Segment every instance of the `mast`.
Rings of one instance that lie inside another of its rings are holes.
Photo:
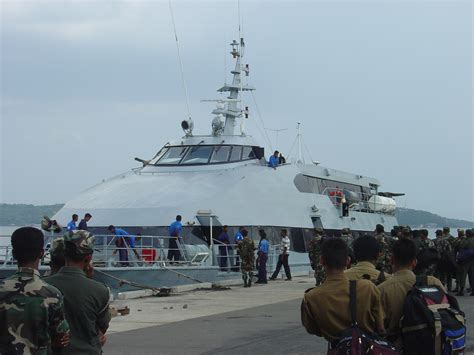
[[[236,61],[234,70],[231,71],[233,78],[232,84],[226,84],[217,91],[220,92],[229,92],[228,100],[222,100],[227,104],[226,107],[219,107],[212,111],[212,113],[219,116],[222,115],[226,118],[222,132],[223,135],[236,135],[235,130],[237,118],[248,118],[248,108],[246,107],[243,109],[237,104],[242,101],[239,98],[239,92],[241,97],[243,91],[248,91],[255,90],[255,88],[247,85],[243,85],[241,73],[244,72],[247,77],[249,74],[249,68],[248,64],[244,66],[240,63],[244,55],[245,44],[243,38],[240,38],[240,43],[235,40],[231,43],[232,49],[230,53]],[[242,123],[240,135],[245,135],[243,129],[243,125]]]

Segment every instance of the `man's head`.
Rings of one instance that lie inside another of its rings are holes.
[[[342,235],[347,236],[351,234],[351,232],[350,228],[343,228],[341,231]]]
[[[84,217],[84,219],[87,223],[92,217],[92,215],[90,213],[86,213]]]
[[[375,230],[376,233],[379,234],[384,233],[384,226],[380,224],[377,224]]]
[[[356,239],[353,244],[353,249],[355,258],[357,262],[365,261],[374,262],[376,261],[380,253],[380,245],[376,238],[368,235],[364,235]]]
[[[109,225],[109,227],[107,229],[110,231],[108,232],[115,233],[115,229],[116,230],[114,225]]]
[[[243,237],[247,237],[248,235],[248,231],[245,229],[244,228],[241,232],[241,233]]]
[[[347,245],[342,239],[336,238],[330,238],[325,240],[322,244],[321,251],[321,262],[324,267],[329,271],[343,271],[349,262],[349,253]]]
[[[78,221],[78,215],[77,214],[73,214],[72,216],[72,220],[75,222]]]
[[[226,232],[228,231],[228,226],[226,225],[223,226],[223,231]]]
[[[266,233],[264,229],[259,229],[259,237],[260,235],[261,239],[265,239],[266,237]]]
[[[410,239],[400,239],[393,244],[392,255],[392,264],[396,270],[405,269],[414,269],[416,265],[417,261],[416,257],[417,253],[417,249],[415,243]]]
[[[429,233],[427,229],[421,229],[419,233],[420,234],[420,238],[423,240],[427,240],[429,235]]]
[[[314,228],[314,233],[316,236],[320,235],[318,236],[322,236],[324,235],[324,231],[323,228],[317,227],[318,228]]]
[[[176,217],[176,221],[180,221],[179,222],[182,220],[182,216],[181,215],[177,215]]]
[[[44,253],[44,238],[43,234],[39,229],[31,227],[22,227],[14,231],[11,237],[11,241],[13,257],[18,261],[18,265],[19,267],[36,263],[36,267]]]
[[[275,150],[273,155],[276,157],[280,156],[279,155],[279,151],[276,150],[276,152]]]
[[[450,233],[450,228],[448,227],[443,227],[443,234],[445,235],[449,235]]]
[[[410,228],[408,227],[404,227],[402,230],[400,238],[407,239],[412,239],[412,232]]]
[[[464,229],[458,229],[457,231],[459,239],[460,238],[461,238],[465,237],[465,233]]]
[[[87,231],[81,230],[73,232],[71,231],[64,235],[65,253],[66,264],[86,264],[90,263],[94,249],[95,238],[92,233]]]
[[[61,237],[54,240],[50,249],[50,253],[51,261],[50,265],[52,273],[55,273],[59,271],[59,269],[65,265],[65,248],[64,239],[65,238]]]
[[[474,236],[474,230],[472,229],[467,229],[466,232],[466,238],[470,238]]]
[[[283,237],[287,236],[287,229],[282,229],[281,232],[281,236]]]
[[[439,238],[443,236],[443,232],[442,231],[438,229],[438,230],[435,231],[436,238]]]

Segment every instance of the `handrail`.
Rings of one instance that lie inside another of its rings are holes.
[[[345,199],[350,211],[354,211],[370,213],[377,213],[394,215],[396,205],[388,204],[383,202],[379,202],[380,196],[372,193],[366,193],[354,191],[346,189],[341,189],[326,187],[321,194],[327,196],[336,208],[341,208],[343,200]]]

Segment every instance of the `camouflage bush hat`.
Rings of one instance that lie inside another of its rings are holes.
[[[78,231],[71,231],[64,235],[64,240],[65,246],[68,251],[77,255],[85,255],[93,253],[95,241],[95,238],[93,234],[87,231],[80,230]]]
[[[60,237],[53,240],[51,248],[50,247],[50,252],[51,256],[59,258],[64,258],[65,250],[64,238]]]

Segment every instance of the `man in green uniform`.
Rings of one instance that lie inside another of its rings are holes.
[[[241,260],[241,267],[242,277],[244,281],[244,287],[251,287],[252,280],[253,274],[253,270],[255,263],[255,255],[254,251],[256,250],[254,242],[248,236],[248,232],[245,230],[242,231],[243,240],[238,243],[238,249]]]
[[[463,277],[464,271],[464,267],[461,265],[457,264],[456,275],[455,274],[456,282],[456,286],[454,292],[457,292],[456,296],[463,296],[464,284],[466,283],[461,281]],[[459,253],[464,243],[465,238],[466,238],[464,229],[458,229],[457,232],[458,233],[457,238],[454,238],[453,245],[453,252],[455,256]],[[463,284],[461,288],[461,283]]]
[[[400,320],[403,314],[403,308],[406,296],[408,292],[413,286],[416,280],[416,276],[412,270],[416,267],[417,260],[416,255],[417,251],[414,242],[410,239],[403,238],[394,243],[393,248],[393,254],[392,259],[394,272],[391,278],[377,286],[381,292],[382,304],[385,311],[385,327],[387,331],[387,338],[401,346],[400,335],[401,337]],[[427,281],[428,285],[436,285],[444,288],[439,280],[431,276],[427,276]]]
[[[349,249],[349,256],[351,260],[350,263],[351,264],[355,262],[355,259],[353,251],[352,246],[354,239],[351,232],[350,228],[343,228],[341,231],[341,239],[345,242]]]
[[[378,242],[380,246],[380,253],[376,263],[376,268],[379,270],[384,271],[384,273],[390,274],[392,270],[391,265],[391,246],[393,243],[393,238],[389,238],[385,233],[383,225],[377,223],[375,231],[375,238]]]
[[[466,260],[460,260],[460,264],[459,266],[462,272],[459,279],[459,292],[456,294],[459,296],[464,296],[464,292],[466,280],[466,276],[469,278],[469,282],[471,289],[470,295],[474,297],[474,261],[471,257]],[[463,238],[459,248],[459,254],[468,250],[474,251],[474,234],[472,229],[468,229],[465,233],[465,238]]]
[[[349,280],[344,273],[344,269],[349,261],[347,245],[339,238],[331,238],[323,241],[322,248],[321,261],[326,270],[327,276],[326,281],[321,286],[306,290],[301,306],[301,320],[308,333],[323,337],[329,342],[331,350],[334,346],[334,342],[337,341],[342,331],[351,327],[352,323],[349,305]],[[372,333],[384,334],[383,320],[384,312],[381,303],[380,292],[374,284],[367,280],[357,280],[356,289],[357,299],[362,301],[357,303],[356,319],[359,327],[365,332]]]
[[[441,258],[437,266],[437,276],[447,288],[450,293],[452,289],[452,277],[456,270],[456,266],[454,252],[454,237],[451,236],[449,227],[444,227],[443,230],[442,235],[439,235],[437,230],[437,238],[435,242],[436,247],[439,253]]]
[[[63,354],[101,354],[103,344],[105,340],[103,336],[107,330],[111,317],[109,306],[109,292],[106,286],[87,277],[83,270],[87,268],[92,258],[94,243],[94,237],[89,231],[82,231],[70,232],[64,236],[66,265],[56,274],[44,279],[49,283],[55,286],[64,294],[65,302],[66,318],[71,326],[71,343],[69,348],[63,350]]]
[[[380,252],[380,245],[374,237],[368,235],[364,235],[356,239],[353,244],[354,255],[357,262],[357,264],[344,271],[347,279],[353,280],[366,279],[371,281],[376,285],[377,285],[383,282],[391,276],[390,274],[386,274],[383,270],[377,270],[375,266]]]
[[[63,303],[63,298],[59,290],[41,280],[38,270],[39,263],[44,253],[44,236],[40,230],[30,227],[18,228],[12,235],[11,242],[13,249],[13,257],[17,260],[19,269],[16,273],[0,282],[0,354],[34,354],[43,355],[50,354],[52,350],[56,351],[69,344],[69,326],[64,316]]]
[[[314,271],[314,275],[316,282],[316,286],[318,286],[324,282],[326,276],[324,268],[320,261],[321,253],[321,246],[324,239],[324,232],[322,228],[315,228],[313,232],[315,237],[309,242],[308,247],[308,254],[310,261],[311,266]]]

